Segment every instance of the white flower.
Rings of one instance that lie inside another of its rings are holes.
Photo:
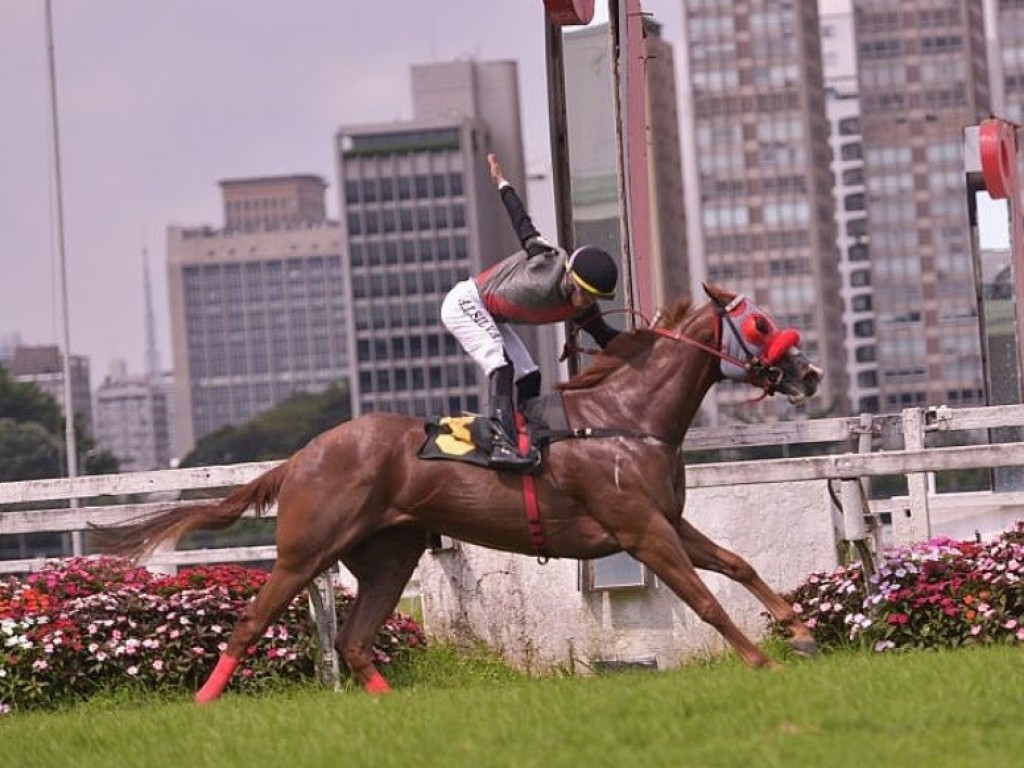
[[[138,675],[139,670],[138,666],[133,665],[128,667],[126,671],[129,675],[134,676]]]

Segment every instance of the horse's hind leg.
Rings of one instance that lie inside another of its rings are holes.
[[[255,598],[245,609],[229,638],[226,648],[214,670],[195,698],[196,703],[203,704],[218,698],[227,684],[239,661],[243,656],[247,647],[256,643],[270,623],[278,617],[293,599],[313,578],[324,566],[319,559],[314,558],[306,562],[284,562],[279,558],[267,580]]]
[[[356,680],[361,683],[368,693],[387,693],[391,688],[373,663],[372,645],[378,630],[387,617],[393,612],[426,547],[427,533],[418,527],[395,527],[379,531],[342,556],[342,562],[358,580],[357,595],[335,640],[336,649]]]
[[[818,651],[816,643],[810,630],[798,617],[791,605],[766,584],[750,563],[735,553],[717,544],[681,517],[675,527],[686,551],[696,568],[720,573],[742,585],[764,605],[777,623],[786,628],[790,635],[790,644],[795,651],[803,655],[814,656]]]

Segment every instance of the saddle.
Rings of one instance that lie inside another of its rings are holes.
[[[467,413],[459,416],[444,416],[428,421],[425,426],[426,439],[416,455],[421,459],[459,461],[483,467],[490,467],[491,439],[491,421],[488,415]],[[521,436],[525,434],[530,444],[540,448],[543,462],[543,449],[552,441],[573,436],[565,412],[562,393],[556,392],[528,400],[517,413],[516,421]]]

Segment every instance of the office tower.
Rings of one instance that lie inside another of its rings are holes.
[[[974,264],[971,252],[964,187],[962,128],[989,116],[989,103],[982,3],[963,0],[889,2],[882,0],[854,0],[867,212],[871,235],[870,250],[882,412],[923,405],[977,406],[985,403]]]
[[[515,252],[520,248],[488,171],[487,152],[497,153],[509,178],[525,201],[526,196],[516,63],[463,61],[419,66],[412,68],[413,120],[389,123],[341,126],[337,138],[341,223],[347,245],[352,318],[350,343],[356,371],[352,384],[354,414],[383,410],[424,417],[484,409],[484,382],[474,363],[442,326],[439,315],[442,299],[453,284]],[[539,344],[537,329],[524,329],[522,334],[545,371],[548,386],[554,381],[553,343]]]
[[[10,361],[4,364],[9,374],[17,381],[31,383],[55,399],[65,412],[63,356],[57,345],[16,346]],[[93,435],[93,419],[90,380],[89,360],[86,356],[71,355],[71,374],[72,411],[87,434]]]
[[[611,53],[608,24],[599,24],[566,33],[563,42],[574,220],[577,245],[594,241],[614,255],[621,256],[620,198]],[[686,216],[683,198],[678,116],[673,47],[661,38],[661,25],[650,19],[644,19],[645,89],[651,217],[650,279],[656,306],[661,306],[691,292],[686,236]]]
[[[697,274],[704,270],[707,280],[746,292],[773,311],[779,321],[802,331],[802,346],[826,372],[821,391],[807,406],[815,413],[842,413],[848,409],[846,364],[827,119],[816,0],[762,0],[740,3],[700,2],[686,1],[683,15],[690,89],[693,170],[685,181],[698,187],[688,197],[688,215],[701,224],[690,229],[695,252],[703,255],[704,266],[690,265]],[[749,390],[726,384],[715,389],[719,410],[749,416]],[[780,398],[763,401],[761,417],[794,415],[792,406]]]
[[[343,276],[341,232],[336,222],[326,220],[324,202],[325,181],[319,176],[301,175],[222,180],[225,228],[171,226],[168,230],[168,281],[177,397],[178,429],[185,447],[222,426],[242,424],[298,391],[318,391],[349,376],[346,289]]]
[[[148,376],[128,376],[124,361],[118,361],[111,365],[110,372],[96,392],[95,419],[96,428],[95,436],[99,444],[116,457],[122,471],[138,471],[168,468],[171,457],[167,400],[168,394],[161,381]]]
[[[824,80],[826,88],[826,109],[829,118],[840,269],[846,356],[849,385],[848,398],[854,413],[876,413],[880,411],[877,359],[870,262],[870,227],[867,219],[862,139],[860,125],[860,102],[857,84],[857,57],[854,41],[852,0],[819,0]]]
[[[14,350],[18,347],[22,345],[20,335],[15,333],[0,335],[0,367],[8,368],[14,355]]]
[[[986,31],[986,43],[988,50],[989,78],[992,113],[997,117],[1004,118],[1020,125],[1024,124],[1024,3],[1020,0],[984,0]],[[1018,153],[1018,175],[1024,180],[1024,153]]]

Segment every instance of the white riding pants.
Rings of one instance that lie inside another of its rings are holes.
[[[444,325],[482,369],[486,377],[511,360],[514,370],[514,380],[518,380],[538,369],[523,341],[508,324],[496,322],[484,305],[474,280],[470,278],[458,283],[449,291],[441,305],[441,319]]]

